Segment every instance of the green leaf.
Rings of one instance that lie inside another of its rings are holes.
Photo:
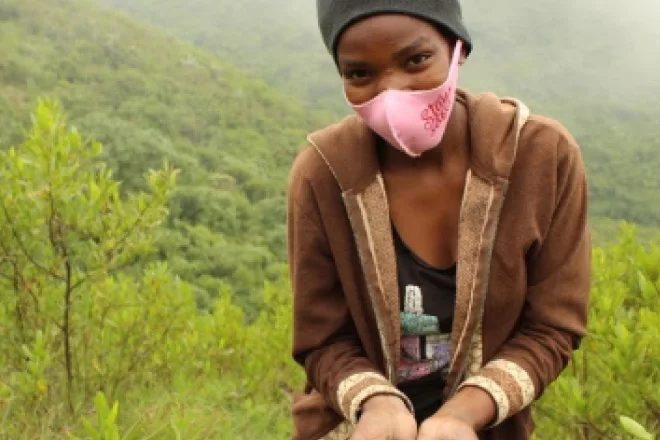
[[[107,424],[110,426],[114,425],[115,422],[117,418],[119,409],[119,402],[115,401],[111,411],[107,419]]]
[[[25,357],[29,360],[32,358],[32,354],[28,347],[26,345],[22,345],[21,348],[22,351]]]
[[[175,439],[177,440],[181,440],[182,438],[179,429],[178,429],[174,420],[171,420],[170,422],[170,426],[175,435]]]
[[[644,427],[634,420],[625,416],[620,416],[620,422],[624,429],[630,434],[640,439],[645,440],[653,440],[652,436]]]
[[[638,282],[642,295],[643,299],[649,301],[653,299],[653,298],[657,296],[657,292],[653,283],[646,278],[642,273],[643,272],[638,272]]]
[[[90,198],[94,201],[98,200],[100,196],[100,190],[97,184],[92,180],[90,180],[89,184]]]
[[[98,392],[94,400],[95,407],[98,413],[99,420],[104,421],[108,419],[109,413],[110,411],[108,406],[107,401],[103,392]]]
[[[89,436],[94,440],[102,440],[102,439],[98,432],[86,418],[83,418],[82,421],[83,426],[88,436]]]

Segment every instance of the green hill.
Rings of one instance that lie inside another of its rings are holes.
[[[315,10],[315,1],[301,0],[279,1],[257,0],[245,0],[238,2],[223,0],[96,0],[117,7],[212,52],[244,68],[282,90],[298,96],[317,107],[329,108],[338,113],[344,112],[345,108],[338,94],[339,78],[332,74],[332,66],[319,37],[314,16]]]
[[[0,0],[0,10],[0,290],[0,439],[37,440],[97,438],[154,439],[282,439],[291,437],[290,401],[293,391],[303,389],[302,371],[290,358],[292,299],[283,266],[285,189],[289,165],[306,134],[344,111],[337,94],[336,78],[312,60],[328,60],[321,50],[310,55],[307,48],[317,44],[308,1],[231,3],[160,0],[163,13],[192,33],[208,31],[207,44],[225,41],[229,63],[89,0]],[[660,269],[660,244],[639,242],[627,227],[614,247],[595,250],[589,333],[572,364],[535,409],[539,439],[622,438],[618,415],[626,415],[657,432],[660,397],[657,390]],[[519,47],[510,45],[518,18],[538,19],[531,6],[493,9],[491,14],[511,31],[491,40],[476,28],[490,76],[480,75],[476,55],[464,77],[478,88],[512,89],[539,108],[562,117],[578,133],[587,154],[594,187],[596,212],[645,220],[644,234],[652,234],[657,202],[655,164],[654,88],[640,76],[623,83],[608,96],[592,86],[617,73],[600,58],[606,39],[594,57],[564,59],[555,52],[521,55],[517,68],[497,62],[498,53],[541,44],[530,22]],[[172,186],[170,170],[150,174],[150,190],[143,194],[145,170],[160,167],[165,158],[182,170],[178,185]],[[101,159],[111,165],[120,186],[97,161],[98,143],[82,142],[81,136],[99,139],[106,145]],[[593,82],[572,82],[571,64],[592,67]],[[612,41],[654,33],[640,24],[631,35],[612,32],[610,53],[621,48]],[[230,64],[237,64],[307,101],[307,106]],[[600,237],[613,238],[616,220],[599,221]],[[62,101],[75,130],[62,120],[59,108],[41,95]],[[549,60],[562,66],[551,69],[536,68]],[[289,29],[292,40],[272,34]],[[149,260],[152,244],[161,263]],[[333,114],[312,112],[309,107],[330,109]],[[513,71],[532,83],[517,83]],[[547,48],[561,44],[548,36]],[[538,72],[545,72],[548,81],[538,82]],[[551,25],[566,26],[543,14]],[[282,41],[298,44],[296,53]],[[486,10],[486,2],[468,2]],[[624,24],[630,18],[617,9]],[[547,85],[562,80],[562,88]]]
[[[264,280],[280,275],[285,249],[285,186],[289,166],[295,153],[304,142],[306,131],[323,124],[319,118],[292,98],[269,87],[264,83],[192,46],[137,23],[123,15],[88,1],[4,0],[0,6],[0,144],[4,147],[18,143],[37,96],[48,96],[61,101],[71,122],[84,134],[100,140],[106,146],[105,157],[126,189],[140,188],[146,169],[160,167],[165,158],[182,170],[177,191],[172,201],[167,233],[160,238],[160,255],[176,272],[195,285],[199,300],[204,303],[222,288],[231,287],[242,299],[242,305],[252,307],[258,299],[251,294],[260,289]]]
[[[256,293],[264,280],[273,279],[281,272],[284,259],[284,188],[291,158],[304,142],[304,134],[345,111],[338,94],[339,83],[317,35],[311,3],[293,1],[288,7],[257,0],[242,3],[166,0],[157,3],[144,0],[116,3],[161,24],[251,71],[251,75],[197,48],[110,9],[82,1],[5,0],[0,6],[0,120],[0,146],[18,143],[36,97],[46,95],[62,101],[71,121],[86,135],[97,138],[106,145],[105,157],[127,189],[141,187],[143,171],[160,166],[164,157],[183,170],[171,207],[166,233],[159,239],[160,255],[182,277],[193,284],[202,306],[221,289],[231,288],[248,310],[255,311],[260,303]],[[516,70],[495,60],[515,34],[513,25],[498,39],[484,38],[495,17],[502,21],[506,13],[516,16],[508,21],[522,24],[521,34],[533,24],[533,7],[494,11],[493,18],[477,13],[478,3],[466,4],[466,16],[484,18],[471,23],[478,48],[464,77],[476,90],[491,89],[523,97],[535,108],[560,118],[575,132],[584,149],[590,173],[597,242],[609,241],[614,220],[627,219],[646,226],[646,235],[653,235],[660,219],[656,145],[650,111],[655,95],[636,93],[620,106],[595,102],[596,92],[577,94],[570,99],[559,99],[564,88],[516,86],[516,74],[528,80],[524,84],[537,84],[539,69]],[[516,62],[520,67],[542,65],[544,53],[530,49],[539,36],[524,41]],[[552,85],[573,78],[569,69],[556,68],[545,70]],[[283,90],[297,93],[305,104],[255,78],[256,73]],[[561,46],[561,41],[549,40],[547,47]],[[268,17],[268,26],[253,25]],[[581,67],[594,62],[593,58],[582,61]]]
[[[474,37],[476,50],[464,69],[462,84],[475,92],[489,90],[523,99],[536,111],[559,119],[574,133],[583,148],[589,172],[592,195],[592,218],[623,219],[654,228],[660,225],[660,178],[656,170],[660,166],[655,109],[659,106],[660,84],[656,79],[660,61],[649,49],[649,42],[659,40],[660,32],[654,24],[660,16],[660,10],[653,0],[633,0],[621,9],[619,1],[568,0],[529,2],[524,0],[494,1],[463,0],[464,14]],[[246,0],[239,3],[227,0],[100,0],[110,3],[228,59],[265,79],[271,84],[295,94],[316,108],[327,108],[338,114],[346,112],[340,93],[340,83],[322,44],[316,27],[314,3],[307,0],[276,2],[265,0]]]

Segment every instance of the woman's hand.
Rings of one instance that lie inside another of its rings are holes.
[[[435,415],[424,421],[420,427],[417,440],[478,440],[476,433],[472,426],[465,421],[455,417],[439,415]]]
[[[476,431],[483,428],[493,421],[496,415],[496,404],[487,392],[475,387],[465,387],[439,409],[437,413],[422,423],[417,440],[479,440]]]
[[[374,396],[368,400],[363,404],[362,415],[350,440],[417,440],[417,425],[414,417],[401,399],[395,396]]]

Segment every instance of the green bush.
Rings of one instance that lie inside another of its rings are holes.
[[[102,147],[96,143],[85,144],[75,129],[67,128],[56,105],[40,101],[25,143],[0,154],[0,274],[0,354],[0,438],[51,438],[64,431],[72,435],[83,426],[88,435],[120,439],[126,430],[145,436],[160,433],[169,439],[174,431],[188,439],[207,428],[196,423],[209,423],[211,418],[191,419],[175,414],[180,399],[169,395],[170,406],[158,409],[168,428],[158,427],[150,407],[170,389],[189,396],[204,386],[221,390],[213,394],[215,411],[235,412],[239,417],[226,417],[213,430],[237,432],[256,413],[262,421],[250,424],[248,432],[259,427],[284,436],[289,428],[285,414],[289,390],[299,386],[300,373],[284,353],[288,351],[291,307],[288,283],[282,272],[275,284],[266,285],[259,296],[266,305],[254,323],[249,325],[242,310],[231,301],[233,294],[226,289],[206,312],[199,312],[192,289],[172,274],[165,263],[148,263],[167,213],[166,205],[177,173],[168,167],[148,174],[148,192],[120,194],[119,186],[98,158]],[[130,410],[145,409],[142,417],[119,420],[116,407],[108,411],[105,401],[125,401]],[[96,410],[101,424],[94,428],[84,415]]]
[[[66,437],[117,439],[283,439],[291,432],[288,410],[291,391],[302,386],[302,370],[290,360],[291,306],[290,288],[285,271],[271,273],[274,281],[251,293],[258,311],[252,319],[234,301],[235,293],[226,286],[218,286],[218,296],[199,309],[192,287],[174,276],[165,263],[152,263],[150,258],[163,234],[168,202],[177,172],[167,166],[147,176],[146,192],[122,192],[100,160],[101,145],[83,142],[75,130],[66,126],[56,105],[41,101],[23,145],[0,154],[0,292],[0,438],[42,440]],[[621,439],[626,434],[649,440],[660,428],[660,243],[641,244],[633,228],[624,226],[615,246],[594,250],[590,332],[569,366],[536,407],[537,439]]]
[[[615,439],[620,431],[619,415],[631,417],[654,432],[660,431],[660,316],[660,243],[654,242],[645,247],[638,241],[632,227],[624,226],[618,243],[606,249],[595,249],[593,255],[593,276],[590,311],[589,334],[565,372],[548,391],[538,406],[536,414],[539,427],[537,437],[541,439]]]

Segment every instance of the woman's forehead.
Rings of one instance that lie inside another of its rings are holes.
[[[340,37],[337,48],[338,57],[353,55],[379,47],[381,49],[387,47],[392,48],[409,46],[417,42],[436,42],[444,40],[444,37],[433,24],[409,15],[399,14],[382,14],[369,17],[359,21],[348,27]]]

